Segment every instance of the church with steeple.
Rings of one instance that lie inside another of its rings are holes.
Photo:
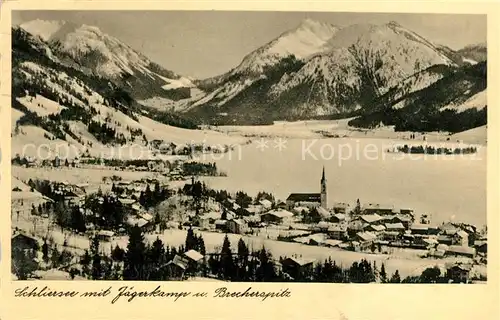
[[[310,208],[315,207],[321,207],[324,209],[328,210],[327,180],[325,173],[325,168],[323,167],[322,175],[320,182],[320,193],[293,193],[289,195],[286,201],[288,211],[291,210],[296,206],[301,206]]]

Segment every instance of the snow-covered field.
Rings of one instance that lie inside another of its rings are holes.
[[[45,168],[25,168],[17,166],[12,166],[12,176],[21,181],[27,181],[31,179],[49,180],[59,182],[66,182],[73,184],[87,183],[90,185],[102,185],[104,177],[110,178],[113,176],[117,176],[122,178],[122,180],[127,181],[139,180],[145,178],[154,178],[161,179],[163,177],[151,172],[126,171],[114,170],[107,168],[100,169],[98,168],[93,169],[81,168],[53,168],[49,167]]]
[[[277,138],[281,137],[286,138],[301,138],[305,139],[312,138],[320,138],[324,136],[323,134],[334,135],[341,137],[347,137],[356,139],[367,138],[401,140],[408,139],[413,132],[395,132],[392,126],[381,127],[376,129],[370,130],[359,129],[348,126],[348,122],[353,118],[347,118],[336,120],[312,120],[291,122],[281,121],[277,121],[272,125],[242,126],[220,126],[212,129],[233,136],[235,136]],[[451,141],[457,142],[454,135],[450,136],[446,133],[440,132],[429,132],[425,134],[426,142],[446,142],[449,137]],[[486,138],[486,133],[483,140],[477,139],[481,137],[470,138],[466,135],[459,136],[464,143],[474,143],[485,144]],[[420,133],[416,133],[417,137],[423,138]]]

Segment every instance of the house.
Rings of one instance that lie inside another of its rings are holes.
[[[439,244],[438,243],[437,239],[432,238],[428,238],[421,237],[417,238],[417,243],[420,243],[424,245],[428,248],[432,248]]]
[[[97,235],[100,240],[109,241],[110,241],[113,236],[114,236],[114,232],[113,231],[105,230],[100,230],[97,234]]]
[[[372,232],[364,231],[366,232],[358,232],[356,235],[358,241],[362,243],[369,242],[370,242],[370,244],[377,239],[377,235]]]
[[[201,262],[204,257],[202,254],[195,250],[191,249],[184,253],[184,256],[189,260],[195,263],[197,263]]]
[[[380,232],[385,230],[385,226],[383,225],[372,224],[365,228],[367,230],[365,231],[376,232]]]
[[[386,241],[395,241],[401,238],[401,233],[397,231],[383,231],[381,234],[381,238]]]
[[[347,225],[345,224],[333,224],[335,225],[331,225],[328,229],[327,232],[332,239],[343,240],[347,239],[348,235],[347,229]]]
[[[353,220],[355,221],[350,221],[347,226],[347,231],[350,237],[351,236],[355,236],[356,233],[364,231],[365,228],[368,227],[368,224],[360,220]]]
[[[359,250],[364,251],[369,250],[377,239],[377,235],[371,232],[360,232],[356,234],[356,239],[358,243],[359,244],[354,247],[357,252]]]
[[[469,278],[472,267],[470,264],[454,263],[450,264],[446,264],[447,276],[447,278],[451,279],[453,282],[458,283],[467,283],[469,282]]]
[[[405,229],[409,229],[410,224],[413,222],[413,218],[411,216],[402,214],[397,214],[395,218],[395,219],[403,225]]]
[[[144,230],[150,230],[152,226],[152,224],[148,221],[142,218],[132,217],[134,216],[129,216],[126,221],[127,225],[130,227],[136,226]]]
[[[476,254],[476,249],[474,248],[456,245],[450,245],[447,250],[446,255],[451,256],[462,256],[470,258],[474,258]]]
[[[452,237],[452,244],[455,245],[467,246],[469,245],[468,240],[468,233],[462,230],[458,230]]]
[[[365,214],[371,214],[388,215],[392,214],[394,209],[394,206],[390,205],[372,204],[370,203],[362,208],[362,213]]]
[[[69,191],[64,194],[64,201],[69,205],[74,205],[80,203],[85,197],[85,192],[79,189],[74,189],[70,191]]]
[[[290,257],[283,260],[281,262],[283,272],[288,274],[293,278],[302,278],[303,275],[308,274],[313,271],[313,264],[314,260],[298,258],[294,257]]]
[[[29,250],[37,251],[40,247],[39,241],[35,238],[31,236],[20,233],[16,233],[18,234],[13,235],[11,239],[11,245],[12,249]]]
[[[322,233],[316,233],[318,234],[313,234],[308,236],[307,238],[309,239],[308,244],[313,245],[320,245],[322,244],[326,241],[328,237],[326,234]]]
[[[282,209],[287,209],[287,204],[285,202],[281,201],[276,205],[277,208]]]
[[[345,221],[346,219],[346,215],[341,213],[336,213],[331,216],[329,220],[330,221],[334,223],[340,223]]]
[[[278,210],[273,210],[268,212],[261,215],[261,221],[267,223],[273,223],[277,224],[290,223],[292,218],[293,218],[293,213],[290,212],[286,210],[280,209],[276,209]]]
[[[185,271],[188,269],[189,262],[188,258],[179,255],[175,255],[173,259],[167,263],[164,267],[165,268],[169,278],[173,280],[182,280],[184,276]]]
[[[458,229],[453,223],[449,222],[447,223],[445,223],[440,226],[439,225],[439,230],[446,235],[452,236],[453,235],[458,231]]]
[[[404,225],[400,222],[398,223],[387,223],[386,222],[385,227],[387,231],[392,231],[399,232],[401,233],[405,231],[405,229]]]
[[[475,247],[477,252],[483,253],[487,253],[487,241],[483,240],[476,240],[474,243],[474,247]]]
[[[227,222],[227,227],[229,231],[230,232],[236,234],[241,234],[245,233],[248,229],[247,223],[244,220],[240,219],[232,219]]]
[[[364,222],[370,224],[374,224],[378,223],[382,221],[382,217],[381,217],[377,214],[372,214],[368,215],[362,215],[357,219],[359,219]]]
[[[338,247],[344,242],[340,240],[330,239],[328,239],[324,241],[324,244],[325,246],[333,248]]]
[[[349,211],[350,205],[346,203],[339,202],[332,204],[332,209],[335,214],[347,214]]]
[[[296,205],[300,206],[304,206],[310,208],[317,207],[320,205],[321,199],[321,194],[319,193],[291,193],[286,200],[287,210],[292,210]]]
[[[224,220],[221,219],[214,221],[215,229],[217,230],[226,231],[227,229],[227,220]]]
[[[440,244],[451,245],[452,245],[452,238],[446,235],[439,235],[437,239]]]
[[[429,234],[429,229],[428,225],[424,224],[412,224],[410,228],[412,234],[416,234],[425,235]]]
[[[409,216],[414,217],[414,211],[413,209],[405,208],[401,208],[399,211],[400,214]]]

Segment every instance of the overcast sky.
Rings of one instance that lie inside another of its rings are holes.
[[[118,38],[166,68],[181,74],[201,78],[213,76],[226,72],[237,65],[245,55],[290,29],[297,27],[303,19],[308,18],[341,26],[359,23],[369,23],[380,24],[394,21],[434,42],[446,45],[454,49],[459,49],[466,45],[486,41],[486,15],[403,14],[343,13],[256,12],[184,11],[30,11],[12,12],[12,22],[16,25],[33,19],[56,20],[64,20],[80,24],[93,25],[99,27],[102,31]]]

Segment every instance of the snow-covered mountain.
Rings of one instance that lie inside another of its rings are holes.
[[[212,91],[191,105],[190,113],[202,110],[201,114],[226,114],[237,113],[240,118],[243,113],[263,113],[263,107],[256,104],[266,104],[265,111],[271,113],[273,118],[300,118],[306,116],[318,116],[339,113],[348,113],[359,109],[370,108],[373,100],[383,95],[402,81],[434,65],[458,66],[456,53],[432,42],[394,22],[380,25],[362,24],[340,27],[310,20],[306,20],[297,28],[284,34],[246,56],[239,66],[224,75],[199,83]],[[283,59],[293,59],[295,63],[289,64],[283,63]]]
[[[167,125],[174,122],[177,126],[190,125],[185,120],[174,115],[163,113],[153,116],[135,103],[134,99],[129,99],[122,89],[103,77],[83,72],[80,67],[76,68],[61,62],[58,56],[52,52],[51,46],[44,41],[50,32],[45,32],[39,37],[35,37],[21,28],[12,28],[12,156],[19,155],[52,158],[56,155],[72,158],[76,156],[89,155],[100,157],[147,158],[155,156],[147,141],[161,140],[179,145],[205,142],[211,144],[222,143],[232,144],[237,140],[215,132],[206,132]],[[54,30],[47,24],[49,31]]]
[[[194,86],[191,79],[179,75],[158,65],[139,52],[133,49],[118,39],[103,32],[95,26],[79,25],[70,22],[60,21],[33,20],[24,23],[19,26],[31,34],[39,37],[50,45],[52,52],[66,65],[78,67],[85,72],[95,74],[110,80],[121,86],[135,97],[142,99],[150,98],[156,96],[168,98],[175,100],[190,97],[190,91]]]
[[[374,106],[371,110],[367,110],[357,118],[350,121],[348,125],[367,128],[374,128],[381,124],[395,126],[396,131],[445,131],[455,133],[482,126],[487,124],[487,62],[481,62],[474,64],[465,64],[459,67],[449,67],[438,65],[429,68],[405,80],[375,101]]]
[[[486,98],[486,82],[485,63],[477,56],[487,48],[481,45],[470,46],[458,51],[430,41],[394,22],[379,25],[361,24],[342,27],[307,19],[296,28],[286,32],[244,57],[239,65],[226,73],[214,78],[199,80],[183,77],[161,67],[124,43],[92,26],[78,25],[62,21],[30,21],[13,30],[13,79],[15,98],[23,98],[30,86],[38,89],[32,94],[29,109],[40,117],[68,116],[69,109],[73,121],[75,109],[87,128],[92,121],[105,125],[92,109],[83,112],[81,108],[88,107],[89,98],[74,92],[75,83],[56,77],[57,73],[65,74],[83,88],[84,92],[94,92],[102,98],[101,104],[119,112],[137,122],[139,117],[192,129],[200,124],[263,124],[278,120],[292,120],[336,116],[368,116],[358,121],[361,126],[372,126],[374,122],[387,120],[385,112],[420,112],[424,114],[449,110],[483,110],[474,105]],[[112,140],[129,141],[136,129],[120,132],[113,127]],[[44,124],[46,130],[50,129],[63,137],[70,129]],[[26,100],[14,100],[18,110],[26,115]],[[64,89],[62,93],[46,92],[44,87],[53,88],[55,81]],[[85,103],[81,106],[63,97],[68,95]],[[51,100],[48,104],[41,102],[36,94]],[[481,122],[484,115],[479,113],[477,122]],[[118,122],[129,123],[117,115]],[[420,108],[419,103],[427,104],[425,108]],[[432,96],[427,101],[424,93]],[[87,130],[97,129],[91,125]]]

